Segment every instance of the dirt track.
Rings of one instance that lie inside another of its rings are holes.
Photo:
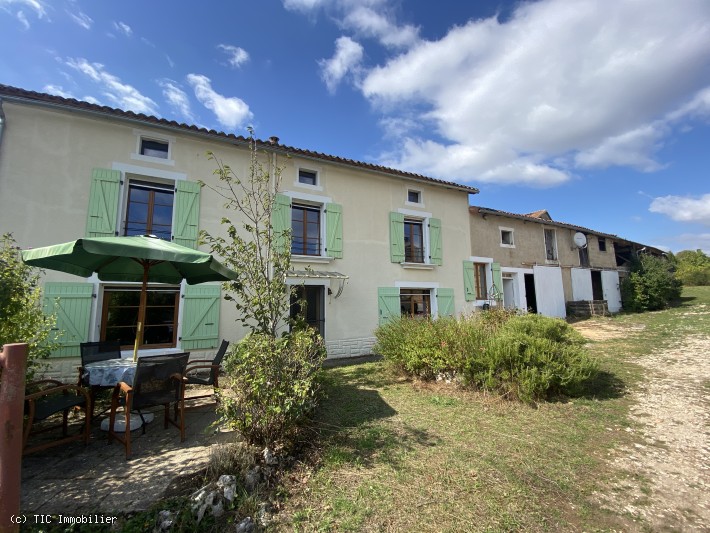
[[[647,370],[647,378],[642,385],[631,391],[631,398],[634,402],[630,414],[632,421],[638,424],[640,434],[635,445],[617,450],[612,457],[613,464],[625,475],[604,494],[597,495],[604,506],[620,514],[632,517],[641,530],[643,522],[655,531],[710,531],[710,337],[705,335],[685,336],[668,349],[660,350],[636,361]],[[578,328],[584,335],[597,340],[617,336],[624,333],[595,325],[594,329]]]

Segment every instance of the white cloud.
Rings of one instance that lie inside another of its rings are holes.
[[[169,55],[166,54],[165,56],[168,63],[171,68],[172,68],[176,65],[175,64]]]
[[[410,134],[397,154],[389,154],[390,164],[451,179],[555,184],[570,178],[575,169],[619,165],[649,172],[663,167],[656,154],[669,134],[688,120],[710,116],[710,2],[703,0],[683,0],[681,5],[660,0],[648,0],[642,9],[632,0],[601,2],[594,0],[543,0],[532,3],[521,3],[508,20],[500,21],[496,18],[477,20],[453,28],[438,41],[419,41],[410,50],[369,71],[361,83],[362,94],[389,116],[410,116],[416,110],[419,123],[434,131],[440,140],[436,142]]]
[[[192,123],[195,121],[190,105],[189,99],[187,95],[178,85],[174,80],[165,79],[158,82],[158,83],[163,90],[163,94],[170,105],[182,118]]]
[[[113,24],[114,28],[125,36],[127,37],[131,37],[133,33],[132,28],[127,24],[123,22],[119,21],[118,22],[114,21]]]
[[[229,63],[232,67],[237,68],[249,60],[249,54],[243,49],[239,47],[223,44],[219,44],[218,48],[224,51],[228,54],[229,58],[228,59]]]
[[[130,85],[122,83],[120,79],[106,71],[103,65],[99,63],[90,63],[85,59],[81,58],[75,59],[69,59],[66,60],[66,65],[85,75],[100,86],[102,92],[112,104],[122,109],[156,116],[158,107],[155,101],[148,97],[141,94],[137,89]]]
[[[662,197],[658,197],[653,200],[649,208],[651,212],[663,214],[675,221],[682,222],[701,223],[706,225],[710,225],[710,193],[699,197],[681,196],[675,196],[671,195]]]
[[[342,21],[343,27],[357,32],[367,37],[377,38],[383,45],[396,48],[408,47],[418,42],[419,29],[411,25],[398,26],[392,16],[381,10],[381,5],[377,10],[364,5],[356,5],[347,11]]]
[[[74,13],[67,10],[66,12],[72,19],[75,22],[80,26],[87,30],[91,29],[93,23],[93,19],[84,13],[80,11],[78,13]]]
[[[231,129],[235,129],[242,125],[253,116],[247,104],[242,100],[236,97],[226,97],[221,95],[214,91],[211,85],[211,80],[205,76],[196,74],[188,74],[187,79],[193,88],[197,98],[204,106],[213,111],[219,123],[225,127]]]
[[[58,96],[65,98],[76,98],[69,92],[64,90],[62,86],[50,84],[43,86],[43,91],[46,93]]]
[[[321,69],[321,76],[327,87],[330,93],[334,93],[343,78],[349,73],[356,72],[362,60],[363,54],[363,48],[360,44],[345,36],[341,36],[335,41],[336,49],[332,58],[319,60],[319,65]]]
[[[327,0],[283,0],[284,7],[288,10],[304,12],[308,12],[313,10],[327,3]]]
[[[10,14],[13,14],[24,27],[26,29],[30,29],[30,23],[24,9],[29,9],[39,19],[49,19],[47,12],[46,3],[44,0],[0,0],[0,9]]]

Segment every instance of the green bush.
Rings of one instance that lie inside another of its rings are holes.
[[[432,379],[442,374],[459,374],[465,384],[473,388],[499,392],[504,396],[530,402],[562,394],[575,395],[580,393],[583,383],[596,373],[597,367],[584,350],[584,338],[564,321],[531,314],[519,316],[499,310],[490,310],[459,318],[447,317],[434,320],[425,320],[403,317],[385,324],[376,330],[377,343],[375,349],[396,367],[407,374],[424,379]]]
[[[219,410],[222,419],[241,433],[249,444],[273,446],[287,444],[296,434],[299,426],[316,406],[321,387],[322,363],[326,356],[323,339],[309,330],[294,332],[278,339],[264,333],[252,333],[233,346],[225,358],[224,367],[226,374]]]
[[[625,310],[638,312],[658,310],[666,308],[670,302],[680,297],[683,283],[675,276],[672,263],[666,259],[648,255],[643,255],[632,265],[630,275],[622,281],[621,287],[622,303]]]

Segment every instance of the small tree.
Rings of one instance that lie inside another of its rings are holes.
[[[29,347],[27,367],[27,381],[32,380],[35,374],[42,366],[42,360],[47,358],[54,346],[50,339],[50,332],[55,323],[55,316],[47,316],[43,311],[41,302],[40,271],[24,263],[21,258],[20,250],[11,234],[7,232],[1,236],[0,247],[0,346],[12,343],[28,343]]]
[[[683,283],[675,277],[673,264],[667,259],[649,255],[643,255],[632,264],[630,275],[622,282],[621,291],[623,307],[627,310],[639,312],[657,310],[667,307],[670,302],[680,297]]]
[[[674,259],[677,266],[676,276],[682,281],[684,285],[693,286],[705,286],[710,285],[710,258],[700,249],[694,251],[690,250],[684,250],[675,255]]]
[[[202,232],[202,237],[227,265],[239,274],[239,279],[225,284],[227,291],[225,299],[234,303],[240,322],[251,330],[250,334],[230,350],[225,359],[226,385],[219,407],[222,418],[241,432],[249,443],[263,445],[287,444],[297,432],[298,426],[316,405],[319,397],[321,365],[326,355],[322,339],[314,332],[295,331],[278,337],[288,324],[291,288],[286,282],[290,264],[290,230],[283,219],[277,232],[273,219],[284,216],[284,206],[277,201],[281,170],[272,159],[260,160],[256,142],[250,129],[250,169],[247,179],[240,179],[232,169],[210,154],[217,165],[215,173],[220,183],[216,186],[202,184],[222,197],[227,210],[234,213],[236,221],[231,216],[221,219],[227,237]]]

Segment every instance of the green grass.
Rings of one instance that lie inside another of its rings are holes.
[[[607,490],[608,482],[621,474],[613,471],[607,459],[614,448],[631,443],[637,436],[625,430],[631,425],[628,416],[630,401],[624,391],[645,379],[637,360],[678,340],[678,336],[710,332],[710,288],[697,287],[685,290],[683,300],[674,308],[660,312],[593,319],[592,324],[620,331],[616,337],[591,342],[589,348],[603,370],[584,396],[570,401],[543,403],[536,408],[504,401],[490,395],[463,391],[452,385],[412,382],[392,373],[384,363],[329,369],[327,376],[328,399],[323,403],[310,439],[314,456],[300,470],[297,481],[283,487],[285,502],[275,529],[305,531],[543,531],[574,530],[598,531],[638,529],[628,518],[600,508],[593,492]],[[643,488],[645,480],[631,480]]]

